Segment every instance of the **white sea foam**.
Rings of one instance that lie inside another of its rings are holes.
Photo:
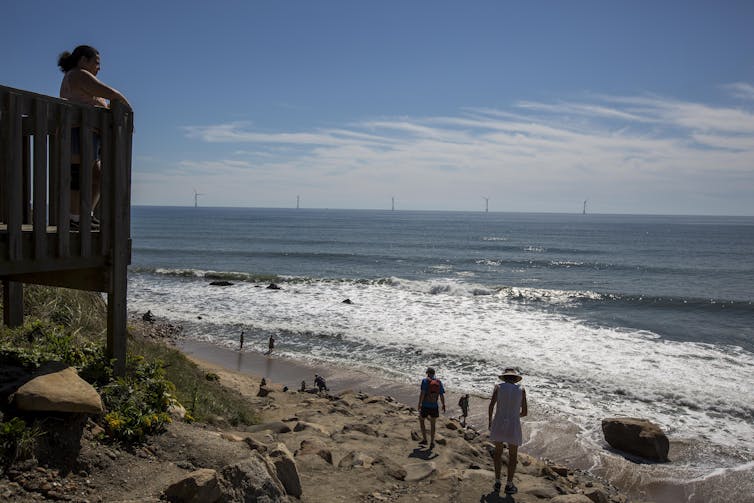
[[[211,287],[190,277],[165,277],[158,281],[150,274],[132,274],[129,304],[136,311],[151,311],[185,324],[189,336],[203,336],[216,343],[235,340],[239,329],[277,332],[280,351],[294,358],[309,359],[373,369],[396,379],[413,380],[427,364],[436,364],[448,388],[488,395],[502,366],[514,365],[523,372],[532,403],[540,417],[560,418],[587,453],[605,450],[600,427],[601,419],[612,416],[650,417],[675,439],[705,440],[751,460],[754,444],[754,355],[740,349],[666,340],[651,332],[590,326],[566,314],[541,309],[538,302],[519,302],[518,297],[558,302],[581,296],[598,298],[593,292],[565,292],[530,289],[505,289],[497,292],[457,280],[411,281],[398,278],[380,282],[313,281],[285,283],[282,290],[267,290],[260,284],[241,282],[227,288]],[[537,418],[530,423],[532,448],[545,449],[543,442],[536,442]],[[735,465],[715,459],[715,467],[731,468]],[[689,468],[702,461],[686,459]],[[342,304],[348,298],[354,304]]]

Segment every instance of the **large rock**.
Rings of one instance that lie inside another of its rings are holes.
[[[565,495],[560,495],[550,499],[550,503],[593,503],[591,499],[586,496],[582,494],[569,494]]]
[[[669,440],[659,426],[647,420],[635,418],[608,418],[602,420],[602,428],[605,439],[613,448],[647,459],[662,462],[668,460]]]
[[[437,472],[437,468],[434,462],[421,462],[417,463],[413,463],[407,464],[403,467],[406,472],[405,481],[414,482],[422,480],[432,475]]]
[[[287,433],[291,432],[291,428],[288,425],[281,421],[271,421],[273,422],[264,423],[248,427],[247,431],[251,432],[255,432],[270,431],[277,433]]]
[[[218,477],[217,472],[211,469],[200,469],[190,473],[183,479],[169,486],[165,491],[165,496],[168,501],[175,503],[214,503],[220,499],[222,494]]]
[[[104,410],[100,396],[92,386],[79,377],[75,369],[68,367],[62,370],[38,376],[32,379],[19,388],[14,395],[13,399],[16,407],[21,410],[30,411],[61,412],[74,413],[101,414]]]
[[[299,498],[302,494],[302,488],[300,479],[297,468],[296,463],[286,445],[282,443],[278,443],[269,453],[269,457],[275,467],[278,480],[281,482],[287,494]]]
[[[223,501],[234,502],[245,502],[249,501],[266,502],[282,501],[285,496],[285,489],[275,474],[275,467],[256,451],[251,451],[251,456],[241,461],[224,467],[221,471],[223,479]]]
[[[356,467],[367,468],[371,467],[374,459],[364,453],[356,451],[350,451],[339,461],[338,468],[343,469],[351,469]]]
[[[295,456],[317,455],[329,464],[333,464],[332,453],[324,442],[318,439],[306,439],[301,441],[299,449],[295,452]]]

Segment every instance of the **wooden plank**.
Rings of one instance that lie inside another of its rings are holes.
[[[13,280],[25,283],[68,288],[88,291],[107,292],[109,283],[109,279],[105,268],[101,267],[95,267],[91,268],[85,268],[46,272],[38,272],[12,276]]]
[[[58,174],[55,192],[58,203],[58,213],[56,223],[58,230],[58,247],[57,254],[61,257],[66,257],[70,255],[69,239],[70,217],[70,157],[71,128],[72,122],[70,106],[60,107],[60,112],[58,134],[59,138],[58,145],[59,149],[57,159],[59,164],[55,167]]]
[[[7,97],[9,93],[6,89],[0,86],[0,180],[4,187],[7,182],[6,165],[7,165],[6,152],[8,152],[8,140],[7,129],[5,124],[8,119],[8,112],[6,108],[8,101]],[[0,222],[7,222],[7,207],[8,201],[4,190],[0,190]],[[7,250],[0,250],[0,256],[5,254]]]
[[[21,236],[22,212],[21,139],[21,121],[16,109],[16,95],[11,93],[7,95],[7,116],[3,122],[6,129],[6,182],[5,191],[7,199],[7,209],[8,257],[12,261],[22,257]]]
[[[59,214],[59,198],[55,196],[57,193],[56,189],[59,184],[59,157],[60,141],[56,115],[55,111],[50,111],[49,116],[51,121],[55,122],[55,125],[50,129],[48,150],[49,156],[48,172],[49,180],[48,191],[49,197],[48,201],[49,207],[49,218],[48,222],[53,223],[57,223]]]
[[[22,178],[22,223],[27,224],[31,223],[31,197],[32,191],[31,186],[32,182],[31,159],[31,136],[22,133],[21,138],[22,162],[21,164],[22,168],[21,174]]]
[[[81,119],[79,122],[81,163],[80,168],[79,191],[80,198],[79,211],[81,244],[80,255],[86,257],[91,255],[91,221],[92,199],[92,178],[93,156],[93,132],[91,126],[91,113],[87,110],[81,109]]]
[[[47,254],[47,222],[46,218],[47,204],[47,104],[41,100],[36,100],[34,106],[34,165],[33,214],[34,254],[37,259],[44,259]]]
[[[5,325],[12,328],[23,325],[23,284],[13,281],[3,280],[3,321]]]
[[[100,117],[101,147],[101,160],[102,164],[101,175],[101,195],[99,207],[100,219],[101,225],[100,229],[101,241],[101,254],[106,255],[111,255],[112,237],[113,203],[112,195],[113,171],[112,150],[111,145],[112,117],[112,113],[101,113]]]
[[[127,145],[126,134],[130,134],[130,112],[127,116],[125,107],[115,100],[111,105],[113,113],[113,178],[113,211],[113,251],[110,275],[110,290],[108,294],[108,354],[116,360],[114,372],[121,376],[125,371],[126,345],[127,335],[126,327],[127,317],[127,270],[129,249],[128,245],[130,230],[127,226],[130,208],[130,195],[128,191],[130,165],[127,167],[128,155],[125,150]]]

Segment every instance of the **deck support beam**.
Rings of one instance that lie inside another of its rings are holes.
[[[3,282],[3,323],[10,328],[14,328],[23,325],[23,284],[18,282],[5,280]]]

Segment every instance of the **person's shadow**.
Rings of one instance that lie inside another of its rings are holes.
[[[438,454],[431,450],[430,449],[414,448],[412,452],[407,456],[410,458],[417,458],[425,460],[430,460],[438,457]]]
[[[494,491],[494,490],[487,494],[483,494],[480,498],[480,503],[515,503],[515,500],[512,495],[508,494],[503,494],[501,495],[499,491]]]

